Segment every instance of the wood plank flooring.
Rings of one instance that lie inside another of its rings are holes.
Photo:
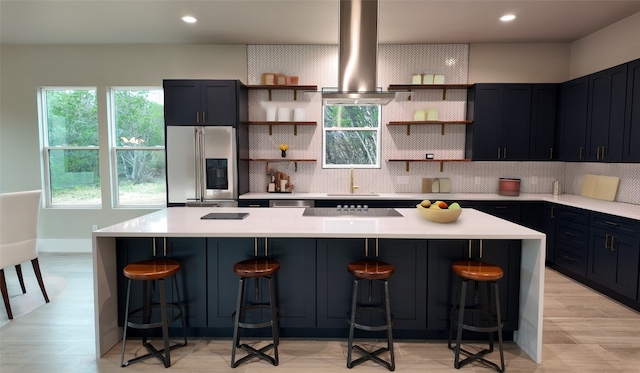
[[[94,353],[93,293],[91,254],[41,254],[40,261],[44,275],[65,277],[66,287],[51,303],[43,305],[34,311],[9,323],[0,329],[0,373],[58,372],[71,373],[116,372],[157,372],[165,370],[157,360],[152,359],[124,368],[119,367],[121,345],[117,345],[104,358],[96,359]],[[506,344],[505,356],[508,372],[640,372],[640,313],[621,305],[554,271],[546,269],[543,350],[543,364],[536,364],[513,343]],[[280,347],[280,366],[274,367],[263,361],[252,361],[235,369],[229,367],[231,344],[230,339],[189,339],[189,346],[173,351],[171,372],[225,372],[248,373],[271,372],[386,372],[384,368],[369,362],[350,370],[346,369],[346,340],[282,340]],[[396,346],[396,372],[490,372],[491,370],[479,364],[456,370],[452,367],[453,355],[442,341],[397,341]],[[7,269],[6,274],[10,294],[15,295],[20,291],[14,271]],[[23,265],[23,271],[27,280],[27,291],[40,291],[29,283],[35,280],[30,265]],[[127,344],[129,356],[142,352],[136,340]]]

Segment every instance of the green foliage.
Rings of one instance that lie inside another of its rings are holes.
[[[377,163],[378,157],[377,131],[366,128],[377,128],[379,124],[379,114],[380,108],[376,106],[324,106],[324,126],[327,130],[325,142],[326,158],[326,164],[345,165],[369,165]]]

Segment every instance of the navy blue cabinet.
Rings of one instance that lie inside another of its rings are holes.
[[[627,65],[623,64],[597,73],[589,75],[589,86],[587,119],[587,147],[586,160],[604,162],[622,162],[627,80]]]
[[[626,108],[624,133],[623,158],[623,162],[640,162],[640,136],[640,60],[636,60],[628,64],[627,77],[627,85]]]
[[[532,84],[531,120],[529,154],[529,160],[553,160],[558,158],[557,150],[555,145],[556,113],[558,90],[558,84]]]
[[[563,270],[573,274],[577,275],[581,278],[586,278],[587,268],[587,262],[589,239],[589,211],[566,206],[556,206],[555,211],[555,254],[554,263]]]
[[[561,84],[560,89],[559,131],[558,142],[559,159],[565,161],[580,161],[586,159],[586,148],[587,144],[586,139],[588,97],[589,77],[582,77]]]
[[[165,125],[200,125],[211,126],[220,125],[236,127],[239,122],[247,120],[247,113],[248,96],[247,91],[243,84],[237,80],[163,80],[165,107]]]
[[[531,119],[532,89],[532,84],[477,84],[468,92],[468,115],[473,122],[472,126],[467,126],[465,157],[477,161],[508,160],[529,160],[529,140]]]
[[[547,264],[555,262],[556,253],[555,246],[555,237],[556,231],[555,212],[556,206],[552,203],[545,203],[544,208],[544,212],[543,223],[544,229],[543,231],[546,235],[546,257],[545,261]]]
[[[519,292],[520,274],[521,242],[517,240],[428,240],[428,273],[427,329],[432,330],[449,330],[449,317],[456,280],[451,268],[452,262],[469,258],[488,262],[500,266],[504,272],[503,278],[499,280],[501,311],[504,330],[518,330]],[[471,303],[474,295],[472,290],[469,294]]]
[[[175,259],[180,262],[181,270],[176,274],[181,298],[185,309],[186,324],[188,328],[201,327],[206,326],[207,315],[206,310],[206,280],[207,276],[205,238],[140,238],[120,238],[116,240],[118,271],[119,320],[120,326],[124,320],[124,309],[126,293],[127,280],[122,274],[122,269],[129,263],[142,260],[150,259],[154,257],[166,257]],[[132,288],[131,310],[141,306],[141,292],[142,286],[140,281],[133,281]],[[171,302],[175,301],[175,292],[172,281],[166,281],[167,289],[167,299]],[[153,293],[154,301],[159,301],[158,293]]]

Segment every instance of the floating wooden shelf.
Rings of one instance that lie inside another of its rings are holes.
[[[294,127],[294,135],[297,135],[297,125],[317,125],[317,122],[312,121],[306,122],[286,122],[266,121],[249,121],[244,123],[251,125],[269,125],[269,135],[272,135],[272,126],[275,125],[293,125]]]
[[[446,100],[446,93],[448,89],[468,89],[472,87],[472,84],[425,84],[410,84],[406,85],[388,85],[388,91],[406,91],[411,92],[415,90],[425,90],[442,89],[443,93],[443,100]],[[411,94],[408,99],[411,100]]]
[[[318,160],[314,159],[300,159],[288,158],[285,157],[281,158],[277,158],[261,159],[253,158],[245,159],[249,161],[273,163],[278,162],[294,162],[295,171],[297,171],[297,163],[300,162],[315,162]]]
[[[247,85],[248,90],[268,90],[269,100],[270,102],[272,99],[272,90],[294,90],[294,100],[297,100],[297,91],[317,91],[317,85],[297,85],[293,86],[285,85]]]
[[[444,135],[445,131],[444,129],[446,125],[452,124],[457,125],[466,125],[474,123],[468,120],[461,121],[390,121],[387,125],[407,125],[407,135],[410,135],[410,125],[441,125],[441,135]]]
[[[471,162],[471,159],[390,159],[387,161],[392,162],[405,162],[405,168],[408,173],[409,171],[409,163],[416,162],[436,162],[440,163],[440,172],[443,172],[443,164],[445,163],[458,162]]]

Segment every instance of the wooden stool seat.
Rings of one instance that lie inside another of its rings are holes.
[[[123,269],[124,276],[130,279],[143,281],[156,280],[166,278],[175,274],[180,270],[180,264],[178,261],[171,259],[159,258],[157,259],[153,259],[141,261],[129,264]]]
[[[348,264],[348,271],[354,276],[359,279],[376,280],[380,280],[387,279],[394,274],[394,269],[393,265],[384,262],[371,260],[359,260]]]
[[[476,281],[497,281],[503,277],[503,270],[498,266],[484,262],[475,261],[473,260],[460,260],[452,264],[452,270],[460,277]]]
[[[247,278],[263,277],[270,276],[277,272],[280,268],[280,264],[275,260],[267,258],[254,258],[246,260],[234,264],[233,269],[234,273],[242,277]]]

